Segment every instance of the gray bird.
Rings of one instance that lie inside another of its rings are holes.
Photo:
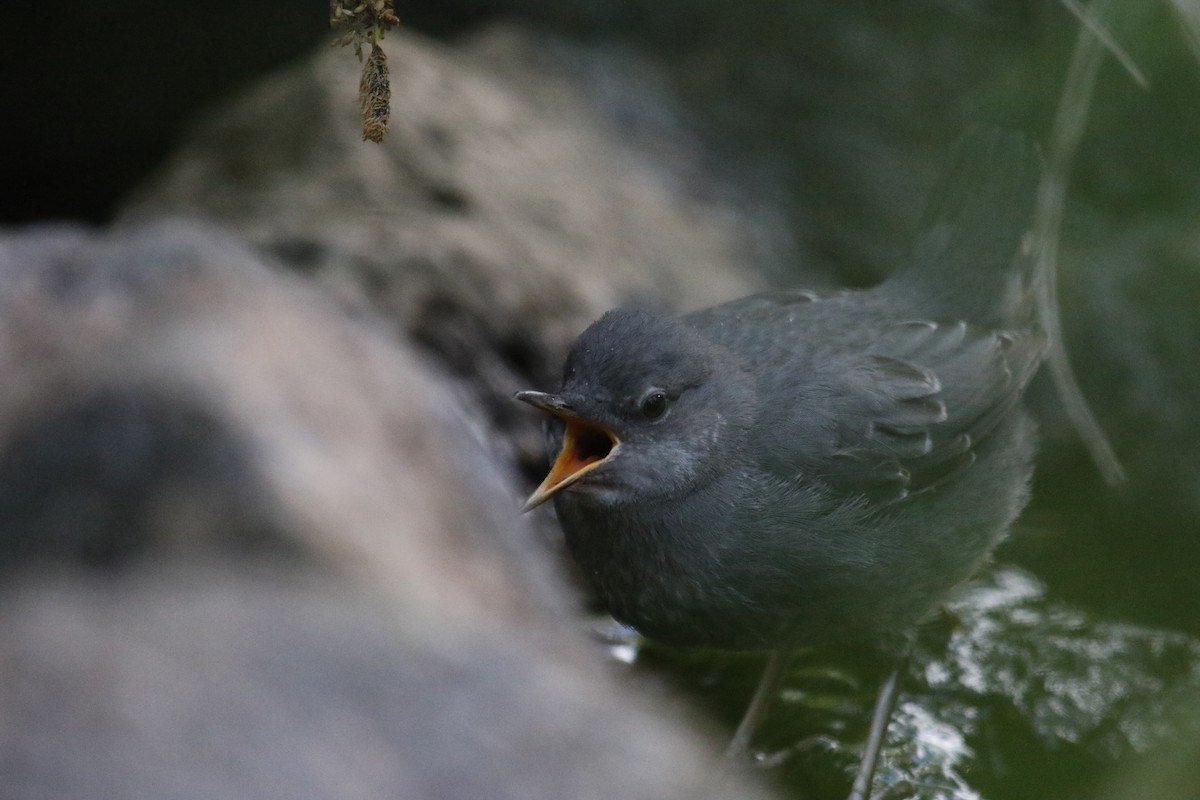
[[[1035,445],[1034,427],[1019,401],[1043,357],[1045,341],[1034,316],[1032,267],[1025,243],[1041,168],[1036,153],[1022,138],[997,132],[972,132],[956,143],[907,264],[875,288],[859,291],[763,293],[678,317],[642,310],[612,310],[584,331],[570,350],[558,393],[518,392],[517,398],[549,413],[550,472],[525,507],[552,499],[571,554],[608,611],[646,636],[672,645],[785,652],[796,647],[856,639],[894,647],[956,587],[980,569],[1026,503]]]

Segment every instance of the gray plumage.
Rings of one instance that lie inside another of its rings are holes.
[[[983,564],[1027,501],[1035,432],[1019,401],[1042,357],[1045,342],[1032,317],[1030,261],[1022,251],[1039,173],[1037,154],[1022,139],[998,133],[974,133],[957,144],[908,264],[872,290],[826,293],[787,291],[755,295],[677,318],[646,311],[618,309],[608,313],[580,335],[567,360],[556,413],[603,427],[619,442],[608,457],[553,497],[570,552],[613,616],[664,642],[735,649],[774,649],[855,638],[879,642],[910,629]],[[563,448],[562,418],[550,424],[551,454]],[[666,396],[665,412],[658,413],[656,392]]]

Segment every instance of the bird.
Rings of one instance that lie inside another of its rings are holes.
[[[551,469],[524,506],[528,510],[552,500],[571,557],[600,603],[619,621],[668,646],[771,652],[766,673],[730,749],[745,747],[779,680],[788,654],[798,648],[857,639],[900,654],[912,631],[983,567],[1028,501],[1037,431],[1021,400],[1046,351],[1046,337],[1037,319],[1037,286],[1030,232],[1041,166],[1038,150],[1020,134],[974,129],[951,145],[908,255],[891,275],[872,288],[826,291],[775,289],[679,316],[646,309],[614,308],[585,329],[569,350],[557,392],[519,391],[514,397],[546,413]],[[881,688],[868,746],[850,797],[868,797],[876,757],[896,693],[897,668]]]

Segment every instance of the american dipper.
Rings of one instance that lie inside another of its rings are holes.
[[[1042,358],[1045,340],[1034,320],[1032,260],[1022,249],[1040,173],[1038,155],[1022,138],[997,132],[972,132],[956,142],[907,264],[875,288],[858,291],[781,291],[758,294],[679,317],[641,310],[613,309],[584,331],[571,348],[558,393],[519,392],[517,398],[550,413],[549,449],[557,457],[526,509],[552,498],[571,553],[607,610],[649,637],[672,645],[779,651],[850,638],[885,644],[899,642],[955,588],[980,568],[1026,502],[1034,444],[1034,428],[1019,401]]]

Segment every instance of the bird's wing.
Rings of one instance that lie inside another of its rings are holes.
[[[776,292],[746,298],[689,315],[684,320],[736,354],[759,384],[760,406],[751,449],[766,470],[786,479],[795,476],[822,480],[835,489],[887,501],[938,485],[972,462],[978,449],[1015,405],[1040,362],[1045,337],[1023,325],[1034,326],[1028,270],[1030,259],[1022,247],[1041,168],[1036,150],[1020,137],[993,131],[974,131],[962,137],[952,150],[946,170],[933,197],[910,265],[876,289],[849,293]]]
[[[1045,338],[1033,330],[992,330],[973,327],[964,322],[944,323],[914,320],[885,326],[869,345],[852,353],[817,358],[793,377],[794,403],[777,402],[787,392],[773,391],[776,407],[764,409],[761,430],[771,441],[760,443],[760,452],[768,454],[764,465],[773,472],[818,479],[842,493],[861,494],[879,502],[893,501],[938,485],[974,462],[976,450],[1013,409],[1040,362]]]

